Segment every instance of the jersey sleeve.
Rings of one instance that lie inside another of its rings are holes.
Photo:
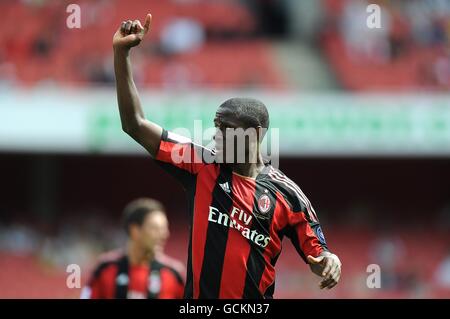
[[[104,267],[103,265],[99,265],[92,274],[86,286],[83,287],[81,291],[80,299],[100,299],[106,297],[102,295],[101,279],[100,278]]]
[[[161,271],[162,282],[163,280],[164,284],[159,295],[159,299],[182,299],[184,294],[184,280],[181,275],[176,272],[175,270],[171,269],[165,269]]]
[[[92,273],[86,286],[82,289],[80,297],[82,299],[109,299],[114,296],[114,292],[112,287],[115,287],[114,284],[110,284],[115,280],[115,276],[117,269],[115,259],[111,258],[108,254],[104,254],[99,260]]]
[[[316,257],[321,253],[328,250],[325,238],[322,231],[318,218],[311,204],[308,199],[299,188],[297,186],[291,190],[288,195],[288,206],[286,210],[287,228],[285,234],[291,241],[299,254],[306,263],[307,261],[306,257],[309,255]]]
[[[171,175],[184,184],[192,176],[197,174],[200,170],[213,161],[214,152],[200,145],[194,143],[190,139],[169,131],[163,130],[160,144],[155,159],[158,164]]]

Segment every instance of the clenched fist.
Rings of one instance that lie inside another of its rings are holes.
[[[149,31],[152,19],[152,14],[147,14],[144,25],[143,27],[139,20],[130,21],[132,20],[124,21],[122,22],[120,27],[114,35],[113,40],[113,48],[127,50],[135,46],[139,45],[144,37]]]

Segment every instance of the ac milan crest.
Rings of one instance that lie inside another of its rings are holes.
[[[263,194],[258,200],[258,207],[261,213],[265,214],[266,213],[270,210],[271,206],[271,202],[269,196],[265,194]]]

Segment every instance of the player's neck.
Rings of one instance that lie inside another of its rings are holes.
[[[149,261],[154,258],[154,252],[142,248],[141,246],[134,242],[130,240],[128,243],[127,248],[127,253],[130,264],[135,265],[148,265]]]
[[[259,152],[256,162],[252,163],[240,163],[232,164],[231,167],[232,171],[236,173],[245,177],[254,178],[256,178],[263,169],[265,165],[261,154]]]

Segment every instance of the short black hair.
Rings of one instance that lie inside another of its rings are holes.
[[[130,202],[124,209],[123,214],[123,225],[127,234],[129,235],[129,229],[131,225],[135,225],[142,226],[143,223],[147,215],[155,211],[159,211],[165,214],[165,209],[161,202],[153,199],[147,198],[140,198]]]
[[[233,112],[237,119],[238,119],[244,123],[249,127],[257,128],[259,126],[268,130],[269,126],[269,114],[267,108],[264,103],[256,99],[252,98],[231,98],[221,104],[218,108],[225,108]]]

